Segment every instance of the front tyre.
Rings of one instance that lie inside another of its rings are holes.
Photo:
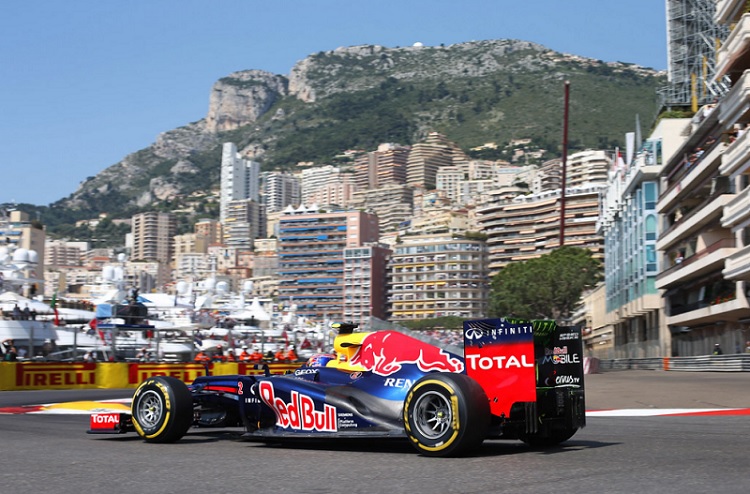
[[[458,456],[469,453],[479,447],[485,438],[490,419],[490,409],[488,400],[482,388],[475,380],[464,374],[432,373],[417,381],[410,390],[404,402],[403,416],[405,431],[413,446],[421,453],[427,456]]]
[[[193,410],[192,395],[187,386],[180,380],[172,377],[162,376],[156,376],[146,380],[136,389],[132,402],[131,411],[133,424],[138,434],[148,442],[161,443],[175,442],[185,434],[193,422]]]

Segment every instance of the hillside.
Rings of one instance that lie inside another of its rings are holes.
[[[153,145],[128,155],[120,162],[85,180],[76,191],[47,208],[37,208],[52,233],[77,219],[90,218],[103,211],[120,218],[141,210],[178,207],[183,195],[218,187],[221,144],[234,141],[246,156],[260,161],[264,170],[296,168],[297,162],[334,163],[343,150],[374,150],[380,142],[416,143],[433,130],[442,133],[466,150],[490,142],[506,145],[511,139],[530,138],[536,146],[559,154],[562,131],[563,81],[570,80],[570,151],[587,148],[611,149],[623,145],[624,133],[633,130],[636,114],[644,122],[651,122],[657,113],[656,90],[665,83],[663,75],[652,70],[617,62],[606,62],[558,53],[528,41],[494,40],[435,47],[384,48],[377,46],[348,47],[314,54],[297,63],[287,76],[255,70],[236,72],[217,81],[211,90],[209,109],[204,119],[161,134]]]

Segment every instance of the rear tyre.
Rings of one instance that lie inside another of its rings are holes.
[[[193,410],[192,395],[187,386],[180,380],[172,377],[158,376],[147,379],[137,388],[133,398],[131,409],[133,424],[138,434],[148,442],[161,443],[175,442],[185,434],[193,422]]]
[[[480,385],[473,379],[463,374],[431,373],[417,381],[410,390],[404,402],[403,416],[405,431],[412,445],[421,453],[427,456],[458,456],[471,453],[480,446],[486,436],[490,420],[490,409],[487,397]]]

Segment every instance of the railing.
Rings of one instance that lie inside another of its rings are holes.
[[[671,193],[676,187],[680,186],[681,182],[685,178],[701,164],[707,156],[708,156],[719,146],[726,147],[726,144],[719,140],[714,139],[706,148],[707,139],[696,146],[692,153],[685,153],[679,164],[672,169],[667,176],[668,184],[665,190],[659,196],[659,202]],[[698,148],[704,149],[702,153],[691,161],[690,155],[695,153]]]
[[[690,256],[661,272],[657,276],[657,280],[662,279],[669,274],[674,272],[706,257],[710,254],[722,248],[733,248],[736,246],[736,242],[734,238],[725,238],[714,243]]]
[[[717,197],[726,193],[730,192],[730,187],[728,183],[717,187],[713,191],[702,203],[692,208],[688,213],[684,215],[677,221],[660,233],[658,240],[661,240],[685,223],[691,218],[700,212]]]
[[[707,372],[750,372],[750,353],[742,354],[710,355],[683,357],[663,357],[641,358],[607,359],[600,360],[598,367],[600,371],[631,370],[653,370]]]

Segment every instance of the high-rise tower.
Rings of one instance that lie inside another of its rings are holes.
[[[260,177],[260,163],[243,159],[237,151],[236,144],[226,142],[223,146],[221,168],[220,216],[220,222],[225,223],[228,217],[228,208],[231,201],[248,199],[259,202]]]

